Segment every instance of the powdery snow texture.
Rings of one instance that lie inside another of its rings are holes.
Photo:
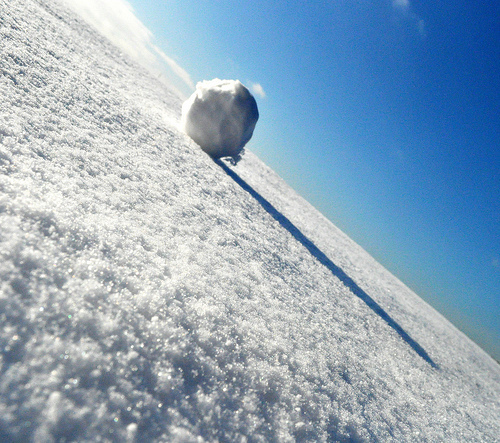
[[[196,86],[196,90],[182,106],[182,126],[185,132],[207,153],[214,158],[227,157],[237,157],[251,137],[259,117],[256,101],[248,89],[237,80],[215,80],[199,82]]]
[[[393,328],[362,301],[228,174],[177,128],[183,101],[54,0],[0,0],[0,441],[118,441],[219,442],[361,441],[494,442],[500,434],[500,370],[494,361],[291,190],[281,179],[249,152],[233,170],[276,208],[387,312],[428,354],[439,369],[430,366]]]

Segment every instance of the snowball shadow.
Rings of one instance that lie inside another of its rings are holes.
[[[334,263],[310,240],[285,216],[241,178],[235,171],[230,168],[220,159],[214,159],[214,162],[220,166],[226,174],[234,180],[240,187],[246,191],[277,221],[317,259],[322,264],[326,267],[346,286],[359,298],[391,327],[396,331],[399,335],[418,355],[435,369],[439,369],[439,366],[435,363],[424,349],[371,297],[350,277],[339,267]]]

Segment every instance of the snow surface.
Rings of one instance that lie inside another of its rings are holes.
[[[229,157],[237,157],[251,138],[259,116],[256,101],[248,89],[240,81],[215,79],[210,81],[197,82],[196,90],[182,106],[182,128],[205,152],[214,158]]]
[[[181,100],[56,0],[0,0],[0,441],[8,441],[314,441],[483,441],[500,441],[500,369],[491,358],[381,266],[286,185],[276,174],[249,152],[235,168],[211,159],[178,129]]]

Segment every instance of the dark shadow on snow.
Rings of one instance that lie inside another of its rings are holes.
[[[352,293],[358,297],[400,335],[400,336],[417,354],[434,368],[438,367],[423,348],[414,340],[409,335],[381,306],[362,289],[339,267],[335,264],[286,217],[277,210],[271,204],[240,177],[236,172],[231,169],[220,159],[215,159],[215,163],[219,165],[224,171],[229,176],[246,191],[255,198],[266,211],[286,229],[297,240],[321,263],[325,266],[340,280],[350,289]]]

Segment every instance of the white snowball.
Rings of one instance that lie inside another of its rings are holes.
[[[230,156],[235,157],[240,153],[245,145],[251,138],[259,116],[257,105],[255,99],[246,87],[240,81],[215,79],[197,83],[196,90],[182,106],[182,126],[184,130],[206,153],[215,158]]]

